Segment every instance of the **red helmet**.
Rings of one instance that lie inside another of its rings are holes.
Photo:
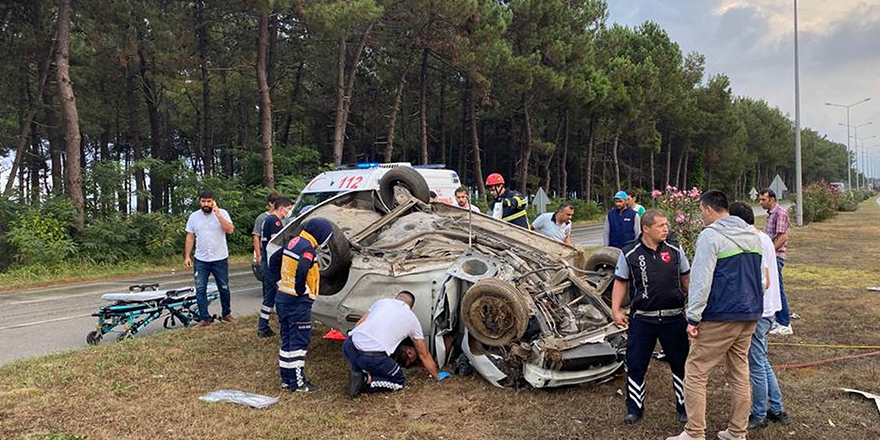
[[[505,181],[502,175],[498,173],[493,173],[488,176],[486,180],[486,186],[500,185],[504,185]]]

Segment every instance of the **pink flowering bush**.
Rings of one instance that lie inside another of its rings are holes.
[[[670,236],[680,243],[689,259],[693,258],[697,236],[703,228],[700,217],[699,202],[701,191],[695,187],[690,190],[680,190],[673,186],[667,186],[664,192],[655,189],[651,193],[655,208],[667,215]]]

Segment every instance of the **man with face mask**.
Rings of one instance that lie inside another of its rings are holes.
[[[490,213],[492,217],[511,223],[524,228],[529,229],[526,209],[527,205],[526,199],[518,192],[514,190],[506,188],[503,176],[497,173],[491,173],[486,180],[486,185],[487,189],[494,198],[493,204]]]
[[[269,257],[269,272],[273,280],[277,282],[275,305],[278,317],[281,340],[279,355],[279,365],[282,386],[293,392],[312,392],[318,390],[317,386],[309,381],[305,375],[305,362],[311,334],[311,310],[314,299],[319,295],[320,279],[320,270],[316,261],[317,249],[327,244],[333,235],[333,224],[324,218],[316,217],[308,220],[299,234],[288,242],[281,251],[277,251]]]
[[[227,211],[218,207],[212,191],[205,189],[200,192],[199,197],[200,209],[189,216],[185,229],[186,233],[184,264],[186,268],[193,268],[196,287],[196,292],[199,315],[199,321],[196,327],[203,327],[211,324],[211,318],[209,314],[207,296],[207,283],[209,275],[213,275],[219,292],[222,310],[221,319],[227,322],[232,322],[230,302],[230,292],[228,282],[228,249],[225,235],[234,233],[234,226]],[[195,261],[191,256],[195,243]]]
[[[274,207],[262,223],[261,238],[261,255],[266,257],[262,259],[261,268],[263,275],[262,285],[263,289],[263,298],[258,323],[258,337],[271,337],[275,334],[269,325],[269,319],[275,305],[276,286],[269,271],[268,264],[267,243],[277,234],[282,230],[284,225],[283,220],[290,215],[292,201],[286,197],[278,196],[274,202]]]

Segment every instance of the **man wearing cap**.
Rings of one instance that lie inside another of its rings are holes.
[[[623,191],[618,191],[614,196],[614,206],[607,214],[603,230],[603,246],[609,246],[621,249],[628,244],[634,241],[640,232],[640,220],[638,214],[632,209],[627,206],[628,194]]]
[[[319,295],[320,279],[319,268],[315,261],[317,249],[329,242],[333,234],[333,223],[323,218],[310,218],[300,233],[285,245],[283,251],[276,252],[269,257],[269,271],[278,286],[275,301],[276,312],[278,316],[281,341],[279,353],[279,363],[282,386],[294,392],[310,392],[318,390],[316,386],[305,377],[305,361],[310,340],[311,328],[311,310],[314,299]]]
[[[526,199],[518,192],[514,190],[506,188],[503,176],[497,173],[491,173],[486,180],[486,186],[489,192],[493,195],[494,199],[491,212],[492,217],[508,222],[527,229],[529,228],[526,209],[527,205]]]

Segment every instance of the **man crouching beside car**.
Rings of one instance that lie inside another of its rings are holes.
[[[396,297],[377,300],[360,319],[343,344],[343,353],[351,366],[348,384],[349,397],[353,398],[363,392],[396,391],[403,388],[405,381],[402,368],[392,356],[404,339],[410,338],[413,342],[414,347],[402,347],[402,358],[404,365],[409,365],[417,356],[432,377],[439,381],[449,376],[448,372],[438,370],[437,366],[426,345],[419,320],[411,310],[416,299],[411,292],[401,291]]]

